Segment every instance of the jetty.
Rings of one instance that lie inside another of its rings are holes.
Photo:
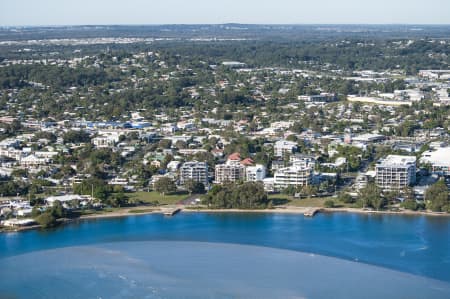
[[[321,210],[319,209],[321,208],[309,208],[302,214],[306,217],[312,217]]]
[[[182,210],[180,209],[182,208],[176,207],[172,207],[174,208],[166,208],[162,209],[163,214],[166,216],[173,216]]]

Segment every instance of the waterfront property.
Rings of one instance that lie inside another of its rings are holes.
[[[231,182],[242,181],[245,179],[245,165],[242,163],[240,153],[234,153],[229,155],[225,164],[216,165],[215,170],[215,182],[219,184],[227,182]]]
[[[302,186],[307,186],[311,184],[312,176],[312,167],[293,166],[289,166],[291,167],[282,168],[276,171],[274,175],[274,183],[275,189],[281,190],[290,186],[295,186],[293,187]]]
[[[263,181],[266,176],[266,167],[260,164],[258,164],[254,166],[250,166],[246,167],[245,171],[246,175],[246,181],[252,181],[254,182],[259,181]]]
[[[416,180],[416,158],[412,156],[389,155],[385,159],[381,159],[376,165],[376,184],[384,190],[398,190],[405,187],[410,186],[414,184]]]
[[[215,182],[219,184],[227,182],[234,182],[239,181],[244,179],[245,175],[245,168],[243,165],[237,164],[220,164],[222,165],[217,165],[215,169]]]
[[[190,161],[191,162],[186,162],[181,166],[180,171],[180,182],[183,186],[184,185],[186,181],[192,180],[196,182],[202,183],[205,186],[207,186],[209,181],[208,174],[208,166],[206,162]]]
[[[442,174],[450,177],[450,147],[440,147],[435,150],[430,150],[423,153],[420,160],[423,163],[427,163],[431,164],[432,170],[433,173]]]

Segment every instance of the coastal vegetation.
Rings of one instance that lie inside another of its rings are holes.
[[[203,203],[210,207],[216,208],[237,209],[256,209],[267,208],[271,206],[271,202],[268,198],[263,186],[261,183],[248,182],[241,184],[236,184],[214,185],[212,188],[204,198]]]
[[[440,180],[426,190],[425,197],[427,201],[427,207],[431,210],[437,212],[450,212],[450,200],[449,191],[444,181]]]
[[[46,209],[45,211],[41,212],[41,211],[37,209],[33,209],[33,214],[37,223],[43,228],[49,228],[58,225],[58,219],[65,217],[67,214],[60,201],[55,201],[52,206]]]
[[[1,221],[22,216],[35,207],[34,217],[45,226],[54,225],[59,216],[45,200],[48,196],[83,195],[87,202],[64,202],[66,217],[132,209],[143,210],[180,203],[205,209],[257,209],[277,207],[306,207],[351,208],[382,211],[449,211],[448,190],[450,183],[447,173],[419,160],[425,152],[448,147],[450,120],[448,77],[449,56],[448,27],[430,27],[422,32],[401,28],[385,31],[372,28],[328,27],[329,31],[319,27],[265,28],[256,26],[240,31],[206,26],[195,33],[176,27],[162,33],[154,28],[106,28],[102,34],[120,34],[106,43],[103,36],[90,36],[101,29],[86,28],[87,37],[52,40],[48,36],[61,36],[61,29],[1,29],[0,42],[0,128],[1,156],[0,195],[10,201],[2,206]],[[379,160],[391,154],[416,157],[417,185],[425,189],[441,177],[448,179],[432,186],[424,193],[412,189],[416,182],[403,186],[376,186],[372,175]],[[300,181],[275,182],[277,170],[295,165],[310,168],[311,176]],[[216,181],[215,169],[236,153],[242,160],[232,162],[246,168],[235,176]],[[208,165],[201,176],[189,174],[182,178],[181,167],[195,161]],[[122,37],[133,30],[144,36],[150,32],[165,38],[145,40]],[[275,148],[278,141],[292,141],[292,148],[276,152]],[[15,30],[26,35],[33,31],[37,37],[46,32],[47,38],[29,41]],[[382,103],[354,102],[353,98],[379,98]],[[258,176],[247,176],[247,168],[259,167]]]
[[[154,190],[158,192],[164,196],[168,193],[175,192],[177,188],[174,181],[171,179],[167,177],[161,177],[163,178],[159,178],[154,184]]]

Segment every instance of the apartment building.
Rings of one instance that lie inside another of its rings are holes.
[[[310,155],[299,154],[295,154],[290,156],[290,164],[294,166],[297,166],[314,168],[315,164],[316,161],[314,156]]]
[[[312,167],[304,167],[296,165],[294,166],[282,168],[276,171],[274,175],[274,185],[276,190],[281,190],[290,186],[306,186],[311,184],[312,178]]]
[[[208,166],[206,162],[191,161],[189,162],[185,162],[180,168],[180,183],[183,185],[186,181],[191,180],[202,183],[206,186],[208,185]]]
[[[416,180],[416,157],[410,156],[390,155],[385,158],[378,161],[376,165],[376,184],[384,190],[398,190],[403,188],[414,184]]]
[[[430,164],[432,167],[432,173],[442,174],[446,176],[450,176],[450,147],[440,147],[434,150],[430,150],[423,153],[420,159],[420,162]]]
[[[240,164],[222,164],[220,165],[216,165],[215,170],[215,182],[219,184],[227,182],[235,182],[240,180],[244,180],[245,176],[245,166],[244,166]]]
[[[266,176],[266,168],[264,165],[258,164],[254,166],[250,166],[246,167],[246,171],[245,177],[246,175],[246,181],[250,181],[254,182],[259,181],[263,181]]]
[[[284,140],[280,140],[276,142],[274,146],[274,153],[275,157],[279,157],[283,158],[288,154],[292,154],[296,149],[297,151],[297,143],[295,142]]]

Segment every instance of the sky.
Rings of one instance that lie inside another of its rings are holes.
[[[450,24],[450,0],[299,0],[164,0],[158,1],[150,0],[0,0],[0,26],[49,25],[151,24],[211,24],[234,23],[257,24]]]

